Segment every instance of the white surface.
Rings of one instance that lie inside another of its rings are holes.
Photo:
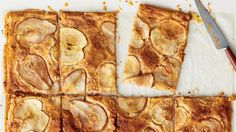
[[[188,43],[185,51],[186,55],[182,68],[177,90],[177,93],[186,94],[190,91],[196,95],[215,95],[223,91],[226,95],[232,94],[236,87],[236,76],[223,50],[216,50],[205,29],[204,26],[193,21],[190,22],[190,30],[188,38]],[[138,4],[133,1],[135,6],[131,6],[122,0],[100,0],[36,0],[0,0],[0,30],[3,30],[4,21],[4,14],[8,11],[15,10],[19,10],[31,8],[43,9],[48,10],[48,6],[50,6],[55,10],[59,11],[60,9],[64,10],[83,11],[102,11],[102,2],[105,1],[108,11],[117,10],[120,6],[122,9],[118,17],[118,31],[117,35],[118,41],[117,47],[118,79],[119,92],[123,95],[143,95],[154,96],[164,94],[173,94],[169,92],[162,92],[148,88],[140,88],[133,86],[125,86],[121,85],[120,80],[124,63],[125,62],[126,54],[132,28],[133,18],[136,12]],[[236,54],[236,43],[234,39],[236,36],[235,32],[236,26],[236,12],[235,8],[236,2],[235,0],[214,0],[210,1],[204,0],[205,5],[210,2],[210,6],[219,25],[227,37]],[[141,3],[147,3],[164,7],[175,9],[178,3],[184,11],[191,11],[195,12],[196,10],[195,6],[191,0],[145,0]],[[0,73],[2,76],[0,76],[1,85],[0,92],[0,132],[4,131],[3,130],[4,100],[2,80],[3,82],[3,52],[0,53],[0,63],[1,69]],[[0,32],[0,49],[3,51],[3,46],[5,42],[5,39],[2,33]],[[69,3],[68,7],[63,6],[65,2]],[[189,3],[193,6],[190,8]],[[234,105],[234,112],[236,109]],[[236,128],[233,129],[236,132]]]
[[[190,21],[190,29],[188,37],[188,41],[187,46],[185,52],[186,53],[181,72],[176,93],[188,95],[188,92],[194,93],[196,95],[215,95],[223,92],[227,95],[233,94],[233,89],[236,85],[235,84],[235,74],[223,50],[217,50],[214,45],[209,36],[203,24],[200,24],[195,21]],[[119,90],[122,95],[143,95],[154,96],[164,94],[173,94],[170,92],[164,91],[159,91],[149,88],[143,88],[131,85],[125,85],[121,83],[121,78],[127,52],[127,45],[130,39],[128,36],[130,36],[132,27],[132,18],[133,18],[137,8],[134,7],[134,10],[129,10],[129,15],[125,9],[120,13],[120,17],[119,22],[123,25],[118,28],[120,32],[120,42],[118,45],[118,63],[119,61],[118,73],[119,77],[118,82]],[[236,13],[234,10],[233,4],[236,3],[232,1],[222,2],[223,0],[214,1],[214,3],[210,1],[210,6],[219,25],[225,34],[234,50],[236,52],[235,37],[235,19]],[[181,5],[179,6],[185,11],[197,12],[193,1],[187,0],[177,0],[173,1],[157,0],[147,0],[142,2],[169,8],[176,9],[176,5]],[[190,8],[189,3],[193,6]],[[206,5],[209,2],[205,2]]]

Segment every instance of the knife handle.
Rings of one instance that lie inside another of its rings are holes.
[[[227,47],[226,46],[225,51],[233,67],[234,71],[236,71],[236,58],[234,54],[230,48],[231,47]]]

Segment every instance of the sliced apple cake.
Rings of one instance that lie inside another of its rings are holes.
[[[6,102],[6,121],[5,119],[6,127],[6,132],[26,132],[30,131],[41,132],[45,131],[46,132],[50,132],[52,131],[59,132],[61,128],[60,124],[61,104],[61,97],[59,96],[46,97],[40,96],[18,95],[7,95]]]
[[[26,10],[24,11],[9,12],[6,16],[5,21],[5,32],[7,39],[7,43],[5,46],[4,56],[5,66],[5,86],[6,92],[11,93],[19,92],[30,93],[45,93],[43,94],[60,93],[59,83],[58,50],[58,39],[57,32],[58,28],[57,23],[57,14],[52,12],[48,12],[37,10]]]
[[[64,132],[74,132],[81,131],[86,132],[90,131],[111,132],[115,131],[116,129],[115,125],[116,111],[116,107],[114,98],[109,96],[88,96],[84,97],[84,96],[75,97],[67,95],[62,97],[62,113],[63,127],[62,127]]]
[[[231,116],[232,112],[231,101],[229,101],[229,98],[225,97],[177,97],[179,98],[175,98],[175,132],[185,132],[183,131],[200,132],[204,131],[213,132],[231,132]]]
[[[60,15],[60,21],[59,19],[60,27],[60,69],[62,92],[66,94],[76,94],[86,92],[116,93],[116,40],[116,12],[102,13],[95,13],[73,12],[61,12]]]
[[[134,21],[134,26],[131,41],[129,45],[128,54],[125,65],[122,79],[124,83],[133,84],[139,86],[148,87],[152,87],[156,89],[169,90],[175,90],[178,80],[180,72],[181,64],[183,60],[188,30],[188,24],[190,19],[189,15],[184,13],[163,9],[149,5],[141,4],[138,11]]]
[[[136,97],[118,97],[117,100],[117,132],[151,132],[173,132],[174,128],[173,123],[173,119],[174,115],[173,110],[174,108],[173,99],[168,97],[163,98],[161,97],[154,98]]]

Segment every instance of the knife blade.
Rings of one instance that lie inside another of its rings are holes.
[[[229,46],[229,44],[227,40],[222,32],[212,17],[208,12],[200,0],[195,0],[195,3],[197,7],[199,13],[201,17],[208,32],[209,32],[210,36],[214,43],[217,49],[225,49],[225,51],[230,61],[231,62],[234,69],[236,72],[236,58]]]

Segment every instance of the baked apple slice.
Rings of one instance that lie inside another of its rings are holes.
[[[61,57],[60,55],[61,62],[62,64],[67,65],[71,65],[79,63],[84,57],[84,54],[83,49],[87,44],[87,40],[84,34],[80,31],[76,29],[72,28],[63,28],[61,29],[60,30],[60,49]]]
[[[56,27],[55,25],[51,23],[46,20],[39,19],[33,18],[29,18],[24,20],[16,27],[16,37],[19,42],[20,42],[21,46],[29,48],[32,45],[40,42],[44,40],[46,36],[51,34],[55,32],[56,31]]]

